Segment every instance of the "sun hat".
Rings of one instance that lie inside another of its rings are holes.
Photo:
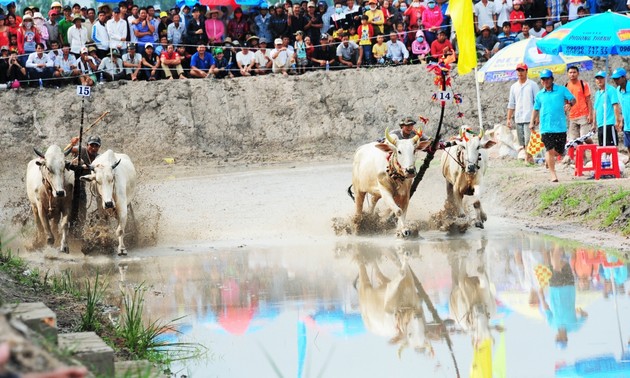
[[[516,65],[516,70],[522,69],[524,70],[528,70],[528,66],[524,63],[520,63]]]
[[[214,49],[214,54],[216,54],[214,55],[219,54],[223,53],[223,49],[218,47]]]
[[[283,42],[281,38],[277,38],[274,40],[274,44],[276,45],[280,45],[284,43]]]
[[[145,49],[151,47],[149,48],[153,48],[154,47],[152,43],[151,42],[147,42],[146,44],[145,42]]]
[[[80,54],[87,54],[88,52],[88,48],[86,47],[82,47],[80,50]]]
[[[594,76],[595,78],[599,77],[606,78],[607,76],[607,75],[606,71],[602,70],[598,71]]]
[[[56,1],[52,3],[50,7],[51,9],[57,7],[62,7],[62,4],[59,2]]]
[[[160,14],[160,18],[167,17],[168,17],[168,13],[166,11],[162,11]]]
[[[490,26],[488,25],[483,25],[480,30],[480,31],[489,30],[490,30]]]
[[[624,68],[620,67],[614,70],[611,76],[612,79],[616,79],[627,76],[626,75],[626,71]]]
[[[544,69],[540,71],[540,75],[539,73],[541,79],[548,78],[552,78],[553,76],[553,72],[548,69]]]

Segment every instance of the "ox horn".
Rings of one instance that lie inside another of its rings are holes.
[[[396,145],[396,141],[398,141],[392,137],[389,132],[389,127],[387,127],[385,131],[385,136],[388,142],[392,144],[392,145]]]
[[[460,127],[459,134],[460,139],[463,139],[464,135],[464,131],[463,128]]]
[[[38,150],[38,149],[34,147],[33,149],[36,154],[37,155],[43,159],[45,159],[45,157],[43,153]]]
[[[422,129],[420,126],[420,128],[416,130],[416,134],[412,139],[412,141],[415,145],[421,137],[422,135]]]
[[[478,136],[480,140],[483,138],[484,134],[484,128],[482,127]]]
[[[119,159],[116,163],[112,165],[112,170],[116,168],[119,164],[121,161],[121,159]]]

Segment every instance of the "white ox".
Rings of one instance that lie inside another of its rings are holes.
[[[45,232],[48,245],[53,245],[55,240],[51,227],[53,222],[57,222],[57,228],[61,235],[60,252],[68,253],[67,237],[69,216],[72,205],[72,197],[74,181],[74,172],[66,169],[65,156],[60,147],[56,145],[51,145],[44,154],[34,148],[34,152],[40,157],[30,161],[27,166],[26,179],[27,194],[34,216],[37,229],[37,241],[41,240]]]
[[[112,150],[108,150],[93,161],[90,167],[93,173],[89,175],[81,176],[81,180],[95,182],[101,201],[102,208],[107,209],[114,209],[118,222],[118,226],[116,230],[116,235],[119,241],[118,250],[118,255],[127,255],[126,248],[124,244],[124,239],[125,229],[128,218],[128,205],[131,209],[131,201],[135,195],[136,177],[136,171],[134,166],[129,157],[125,154],[114,153]]]
[[[473,346],[477,347],[485,340],[491,338],[490,318],[496,315],[496,303],[494,286],[489,280],[485,266],[485,246],[475,252],[469,252],[465,257],[455,258],[456,280],[450,296],[449,306],[452,315],[463,330],[471,334]]]
[[[456,145],[451,147],[446,148],[441,157],[441,169],[447,183],[447,201],[452,205],[459,216],[465,216],[463,201],[464,194],[465,195],[478,197],[472,203],[476,213],[475,224],[476,227],[483,228],[483,223],[488,219],[482,208],[480,201],[482,179],[487,167],[488,156],[487,149],[495,145],[494,141],[483,138],[483,130],[477,135],[473,135],[468,128],[463,127],[460,131],[460,138],[455,141]]]
[[[389,338],[390,344],[400,344],[398,351],[399,356],[403,349],[408,346],[419,352],[432,352],[432,347],[425,333],[426,323],[422,307],[422,302],[416,288],[411,269],[409,265],[405,260],[396,276],[390,279],[381,272],[377,264],[373,264],[379,285],[373,285],[370,281],[365,263],[361,263],[357,285],[361,315],[367,329],[377,335]]]
[[[412,233],[405,226],[406,214],[410,196],[410,189],[412,181],[416,173],[415,162],[415,151],[425,149],[431,141],[420,141],[418,135],[410,139],[404,139],[400,140],[390,135],[387,128],[385,132],[387,143],[374,142],[360,146],[354,154],[352,183],[355,193],[355,204],[356,208],[355,223],[357,223],[362,215],[364,199],[367,193],[371,195],[368,213],[373,213],[377,203],[381,198],[397,218],[398,235],[408,236]]]

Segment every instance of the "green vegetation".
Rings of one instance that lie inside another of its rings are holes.
[[[560,200],[563,200],[567,192],[567,189],[565,185],[559,185],[559,186],[546,190],[541,193],[540,200],[540,204],[537,210],[539,213],[549,208],[553,204]]]
[[[151,321],[145,326],[143,321],[144,295],[146,290],[142,284],[128,293],[123,292],[123,315],[116,329],[117,335],[123,339],[123,345],[135,359],[143,359],[167,365],[174,361],[195,358],[205,354],[205,349],[199,344],[164,341],[163,335],[168,332],[180,333],[176,329],[174,323],[182,318],[176,318],[169,322],[163,323],[158,320]]]
[[[100,329],[101,325],[97,311],[97,306],[102,300],[107,289],[108,285],[99,281],[100,274],[97,270],[93,284],[87,277],[85,280],[86,310],[81,316],[81,320],[80,329],[83,331],[97,331]]]

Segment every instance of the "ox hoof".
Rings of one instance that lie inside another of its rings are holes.
[[[118,256],[127,256],[127,252],[126,249],[119,249],[118,252]]]
[[[479,221],[475,222],[475,227],[482,229],[484,229],[484,227],[483,222]]]

